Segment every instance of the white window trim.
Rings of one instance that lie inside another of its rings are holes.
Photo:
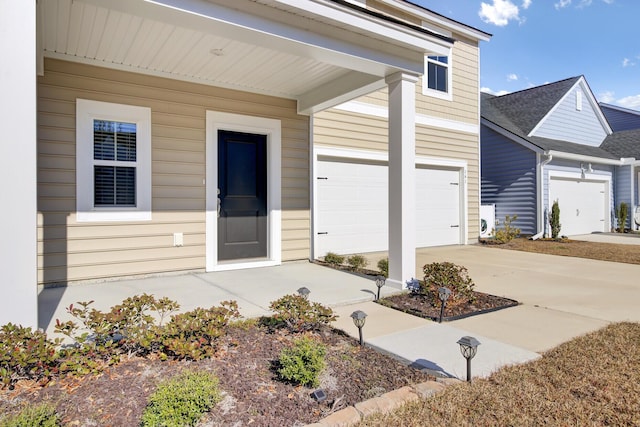
[[[110,103],[81,99],[77,99],[76,106],[76,221],[81,222],[139,221],[151,220],[151,108]],[[137,157],[136,172],[136,207],[94,207],[93,146],[93,123],[94,119],[132,123],[136,124],[137,133],[136,140]]]
[[[447,55],[448,59],[447,70],[447,91],[445,92],[428,88],[428,72],[429,54],[424,56],[424,65],[425,73],[422,77],[422,94],[428,96],[443,99],[448,101],[452,101],[453,85],[453,50],[451,47]],[[436,55],[439,56],[444,56],[446,55]]]
[[[221,271],[281,265],[282,260],[281,187],[281,147],[282,133],[280,120],[229,113],[210,111],[206,111],[206,210],[205,217],[206,239],[206,271]],[[267,200],[268,224],[268,249],[267,260],[261,261],[238,261],[219,263],[218,258],[217,200],[218,176],[218,130],[232,131],[267,135],[267,177],[268,181]]]

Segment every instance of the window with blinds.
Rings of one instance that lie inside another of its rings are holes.
[[[94,190],[94,206],[99,207],[118,206],[116,207],[136,207],[137,130],[136,124],[103,120],[94,120],[93,127]]]

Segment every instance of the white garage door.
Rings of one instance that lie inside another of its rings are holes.
[[[549,196],[550,206],[558,199],[560,211],[561,235],[567,236],[607,231],[607,216],[608,208],[606,186],[606,182],[571,179],[554,177],[550,179]]]
[[[371,163],[340,159],[322,159],[317,162],[317,210],[316,227],[317,239],[316,256],[323,256],[326,252],[345,253],[360,253],[388,250],[388,172],[386,162]],[[460,211],[461,190],[459,170],[424,168],[418,167],[416,171],[416,194],[417,246],[421,247],[454,244],[459,244],[461,240]]]

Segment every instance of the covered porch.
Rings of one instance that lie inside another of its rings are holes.
[[[258,1],[146,0],[40,0],[36,2],[17,2],[4,9],[0,22],[6,36],[0,42],[11,68],[6,70],[0,85],[5,96],[0,103],[6,139],[16,142],[2,146],[1,166],[18,185],[3,184],[4,204],[12,207],[3,211],[5,238],[0,245],[0,256],[6,268],[2,289],[5,295],[0,311],[0,324],[11,322],[32,326],[38,325],[37,291],[38,269],[47,268],[42,265],[43,230],[47,226],[38,222],[37,194],[40,190],[38,177],[36,77],[45,74],[45,58],[195,83],[295,101],[297,114],[307,116],[387,86],[389,93],[389,224],[390,284],[400,288],[414,275],[415,263],[415,83],[424,70],[424,55],[445,55],[454,40],[349,2],[317,0],[306,2],[287,0]],[[269,204],[268,263],[253,266],[278,265],[281,261],[280,217],[283,185],[274,187]],[[208,222],[216,213],[215,180],[206,179],[206,213]],[[222,264],[208,248],[206,270],[213,270]],[[207,225],[207,245],[216,244],[214,226]],[[277,151],[269,153],[274,168],[280,167]]]

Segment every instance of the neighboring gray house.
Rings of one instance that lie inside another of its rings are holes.
[[[548,213],[554,200],[558,200],[561,212],[561,235],[573,235],[609,231],[615,224],[615,207],[621,200],[630,203],[632,212],[637,204],[632,176],[637,170],[635,158],[640,158],[640,149],[627,149],[629,138],[622,132],[615,133],[597,102],[583,75],[501,96],[482,94],[481,117],[481,191],[483,204],[495,204],[498,228],[506,215],[518,215],[515,225],[526,235],[548,233]]]
[[[611,153],[622,158],[629,158],[640,159],[640,111],[633,110],[608,104],[600,103],[600,107],[612,128],[614,133],[605,139],[601,147]],[[638,191],[640,187],[640,167],[636,162],[618,167],[616,178],[616,203],[626,202],[631,208],[631,212],[629,226],[636,230],[640,228],[640,215]]]

